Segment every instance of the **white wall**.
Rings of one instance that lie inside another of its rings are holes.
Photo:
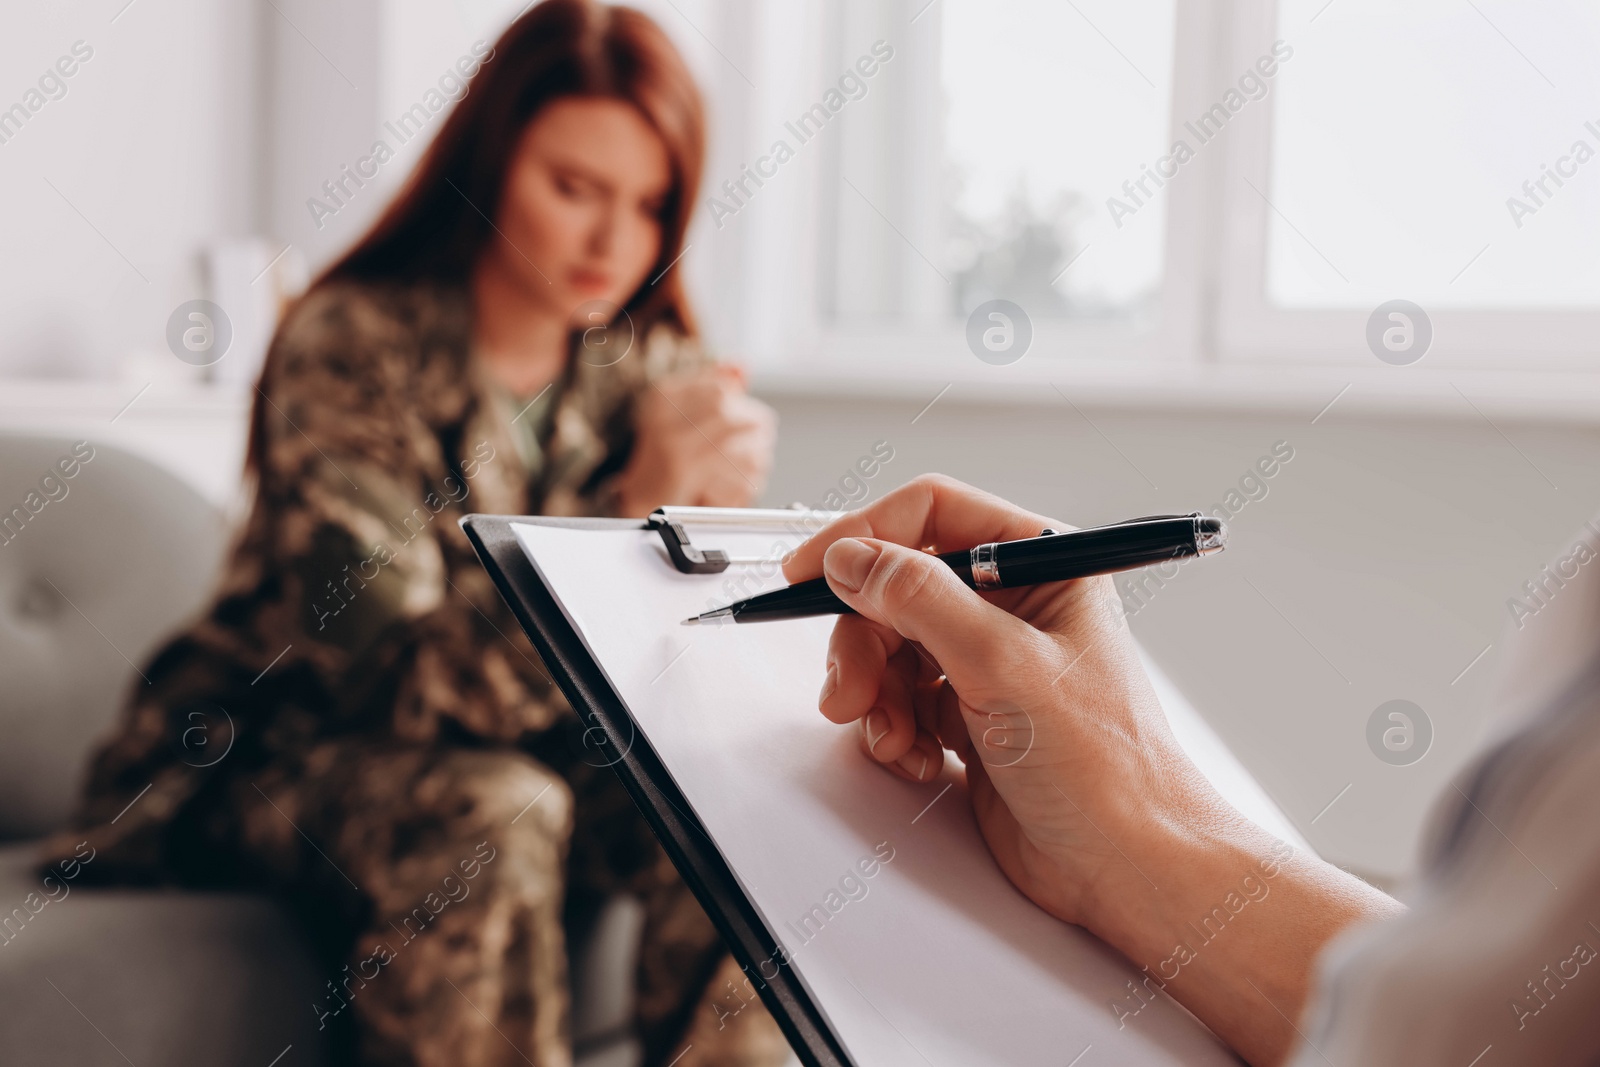
[[[525,3],[512,0],[348,0],[334,5],[317,0],[275,0],[287,18],[272,13],[272,49],[275,86],[270,151],[272,174],[268,215],[274,234],[298,247],[313,268],[326,264],[360,235],[399,188],[449,114],[450,105],[433,114],[421,134],[402,139],[385,127],[437,86],[441,76],[479,40],[491,43]],[[322,183],[339,179],[341,169],[372,153],[379,139],[395,154],[365,186],[345,185],[351,193],[342,204],[326,196]],[[337,210],[332,216],[314,214],[307,203],[314,197]]]
[[[490,41],[524,4],[511,0],[339,0],[134,0],[97,0],[87,4],[15,6],[0,41],[0,108],[21,101],[43,72],[81,40],[93,54],[69,80],[65,96],[47,102],[0,149],[0,201],[8,205],[0,280],[0,377],[137,378],[193,375],[166,351],[165,322],[178,303],[208,294],[199,256],[212,241],[259,236],[315,269],[335,256],[362,232],[410,171],[447,112],[436,113],[423,134],[403,145],[382,126],[417,101],[478,38]],[[374,181],[318,226],[306,203],[383,136],[397,152]]]
[[[278,0],[266,8],[262,46],[269,58],[271,85],[269,117],[264,139],[264,163],[270,176],[263,222],[279,240],[294,244],[313,266],[322,264],[358,233],[382,203],[371,189],[362,192],[318,229],[305,205],[309,197],[322,196],[321,183],[339,177],[340,166],[353,163],[370,148],[376,132],[381,88],[380,0],[345,0],[332,4],[306,0]]]
[[[5,203],[5,255],[0,257],[0,373],[69,376],[108,373],[125,351],[161,347],[166,317],[177,304],[198,294],[197,248],[204,240],[254,231],[259,193],[256,119],[259,97],[254,3],[207,0],[140,0],[122,11],[125,0],[94,0],[82,4],[9,4],[0,50],[0,108],[19,102],[44,72],[81,39],[94,53],[67,82],[66,96],[46,102],[0,150],[0,203]]]

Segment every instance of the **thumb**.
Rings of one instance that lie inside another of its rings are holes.
[[[868,539],[843,538],[829,546],[823,561],[824,574],[835,593],[855,610],[923,646],[938,662],[953,686],[970,697],[1008,691],[1020,649],[1031,645],[1035,632],[1025,622],[984,600],[935,555],[887,542]]]

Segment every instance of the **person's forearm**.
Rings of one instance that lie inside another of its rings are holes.
[[[1092,929],[1144,969],[1144,981],[1116,1010],[1124,1026],[1137,1026],[1137,1012],[1164,992],[1183,1004],[1255,1067],[1276,1067],[1297,1043],[1316,956],[1334,935],[1356,922],[1386,917],[1403,910],[1395,900],[1336,868],[1282,842],[1218,805],[1212,816],[1130,827],[1118,843],[1129,859],[1126,877],[1111,874],[1094,892],[1089,918]]]

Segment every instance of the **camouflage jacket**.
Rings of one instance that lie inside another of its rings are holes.
[[[672,331],[658,327],[616,362],[570,357],[542,434],[542,461],[531,478],[518,455],[512,422],[469,354],[471,313],[464,287],[336,282],[315,289],[288,314],[271,347],[259,385],[263,413],[253,507],[224,567],[216,598],[198,621],[157,651],[114,733],[95,756],[71,841],[89,840],[119,877],[161,881],[173,876],[166,853],[167,828],[231,777],[301,755],[326,738],[358,734],[397,744],[510,744],[547,731],[571,713],[476,558],[456,520],[468,512],[566,515],[610,513],[615,503],[608,486],[632,448],[632,400],[658,376],[699,365],[704,356]]]

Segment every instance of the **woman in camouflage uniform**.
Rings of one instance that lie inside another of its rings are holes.
[[[727,1064],[781,1063],[787,1048],[760,1005],[732,1016],[713,1001],[739,972],[610,770],[583,756],[582,731],[456,526],[465,512],[641,515],[662,502],[739,505],[753,498],[770,458],[774,421],[733,372],[703,358],[676,270],[701,168],[703,123],[698,92],[668,41],[644,15],[583,0],[550,0],[527,13],[463,75],[474,81],[401,196],[366,237],[289,311],[266,358],[250,428],[255,501],[208,613],[154,657],[116,735],[99,751],[71,842],[92,841],[98,875],[196,885],[274,887],[297,908],[330,960],[327,998],[310,1010],[357,1041],[361,1063],[569,1065],[565,934],[617,891],[636,895],[646,915],[637,986],[637,1027],[650,1063]]]

